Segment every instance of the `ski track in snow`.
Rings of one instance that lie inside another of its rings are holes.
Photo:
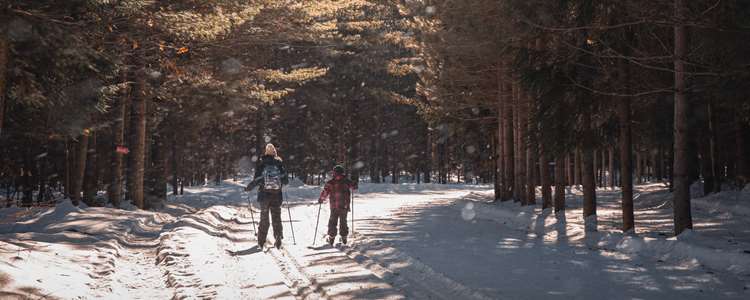
[[[15,253],[10,262],[0,265],[0,297],[85,299],[100,298],[157,299],[496,299],[566,297],[589,299],[598,296],[634,297],[664,295],[671,299],[707,296],[737,298],[748,294],[746,254],[722,252],[732,254],[729,265],[720,258],[702,261],[720,269],[707,268],[690,256],[696,253],[710,257],[696,248],[711,241],[689,236],[677,240],[663,240],[661,223],[638,219],[649,227],[639,227],[645,237],[628,237],[610,233],[618,224],[604,192],[599,219],[601,232],[587,237],[577,216],[561,222],[543,212],[509,203],[488,203],[488,187],[462,186],[365,185],[355,199],[356,225],[348,246],[336,247],[321,246],[329,211],[324,206],[316,236],[314,230],[319,206],[314,202],[320,187],[300,186],[286,202],[294,216],[282,215],[285,237],[282,249],[259,250],[251,220],[259,221],[257,209],[252,219],[239,183],[227,181],[220,187],[195,188],[190,195],[174,198],[163,212],[124,211],[101,208],[81,209],[62,205],[51,211],[32,213],[10,228],[0,229],[0,253]],[[644,216],[662,217],[654,213],[668,205],[658,191],[639,199],[638,208]],[[698,199],[698,219],[708,212],[740,225],[745,221],[724,213],[727,209]],[[616,290],[598,292],[588,286],[594,282]],[[748,216],[738,198],[733,203],[739,216]],[[738,236],[729,242],[743,246],[750,240],[747,236]],[[733,236],[732,228],[718,228],[720,236]],[[572,196],[567,205],[580,206],[578,196]],[[297,244],[291,238],[290,218],[294,225]],[[582,270],[594,270],[590,278],[577,274]],[[665,251],[658,260],[648,251]],[[522,283],[537,280],[532,291]],[[319,247],[308,247],[311,237]],[[663,286],[668,281],[675,281],[674,287]],[[267,243],[273,244],[271,229]],[[512,276],[493,278],[502,273]]]
[[[261,252],[258,248],[248,225],[242,224],[236,216],[240,212],[237,208],[221,207],[213,207],[181,218],[170,227],[174,228],[160,236],[160,245],[157,251],[157,264],[162,268],[167,285],[175,290],[172,299],[261,299],[274,298],[278,299],[293,298],[294,293],[288,290],[297,286],[293,281],[287,280],[287,271],[272,257]],[[222,213],[234,215],[230,218]]]
[[[271,255],[271,256],[276,264],[280,269],[285,278],[285,283],[291,290],[293,295],[301,299],[322,299],[327,297],[324,290],[319,286],[317,285],[317,281],[306,274],[301,266],[284,248],[280,249],[273,248],[266,251]]]
[[[425,299],[474,299],[478,300],[493,299],[484,295],[477,291],[473,291],[465,286],[435,271],[425,264],[385,243],[373,240],[362,235],[358,235],[350,247],[345,247],[341,250],[350,258],[365,266],[378,276],[408,294],[410,298]],[[393,265],[377,258],[384,255],[388,255],[400,262],[401,268],[392,271],[388,266]]]

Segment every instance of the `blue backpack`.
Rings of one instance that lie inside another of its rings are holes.
[[[263,181],[264,179],[263,189],[267,191],[276,191],[281,190],[282,182],[281,178],[282,176],[280,168],[276,165],[266,165],[262,173]]]

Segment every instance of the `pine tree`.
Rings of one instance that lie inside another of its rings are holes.
[[[692,229],[692,221],[690,203],[690,185],[688,177],[688,158],[687,154],[688,134],[688,114],[689,108],[686,96],[685,58],[687,51],[687,35],[685,26],[683,23],[685,20],[687,7],[683,0],[674,0],[675,17],[676,21],[674,29],[674,63],[675,75],[674,79],[675,83],[675,115],[674,120],[675,124],[674,161],[674,192],[673,198],[675,230],[676,236],[687,229]]]

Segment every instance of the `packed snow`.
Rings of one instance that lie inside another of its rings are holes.
[[[728,191],[693,200],[694,230],[672,237],[670,195],[662,183],[636,186],[636,233],[628,235],[620,233],[619,190],[599,189],[596,232],[586,231],[581,211],[582,197],[578,187],[567,190],[567,210],[560,214],[511,202],[492,202],[492,186],[421,184],[362,184],[355,196],[354,210],[355,220],[350,246],[329,247],[323,240],[328,216],[328,206],[316,203],[321,188],[293,181],[285,192],[283,249],[258,250],[253,223],[259,220],[255,193],[241,192],[247,181],[186,188],[183,196],[170,195],[166,207],[158,212],[98,207],[76,207],[65,201],[48,209],[0,209],[0,298],[132,299],[528,299],[748,299],[750,290],[750,189]],[[321,220],[315,236],[319,207]]]

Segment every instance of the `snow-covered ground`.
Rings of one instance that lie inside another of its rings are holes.
[[[670,196],[660,184],[637,186],[636,236],[619,234],[620,214],[617,191],[599,190],[599,232],[584,232],[579,190],[570,190],[566,215],[556,215],[535,207],[522,207],[514,203],[490,203],[492,191],[488,186],[363,184],[354,202],[356,220],[351,247],[339,248],[322,246],[328,213],[327,204],[323,204],[317,238],[314,234],[319,207],[316,201],[321,187],[297,185],[288,189],[286,196],[290,209],[283,211],[285,248],[264,253],[257,248],[252,221],[259,221],[257,213],[251,218],[248,198],[254,200],[255,194],[242,194],[242,182],[225,181],[222,185],[187,189],[185,195],[171,198],[164,210],[157,212],[103,208],[77,208],[65,202],[52,209],[0,209],[0,298],[121,299],[184,299],[205,298],[228,299],[406,299],[719,299],[748,299],[750,290],[750,190],[727,192],[693,200],[694,231],[672,238]],[[294,244],[290,226],[294,226]]]

